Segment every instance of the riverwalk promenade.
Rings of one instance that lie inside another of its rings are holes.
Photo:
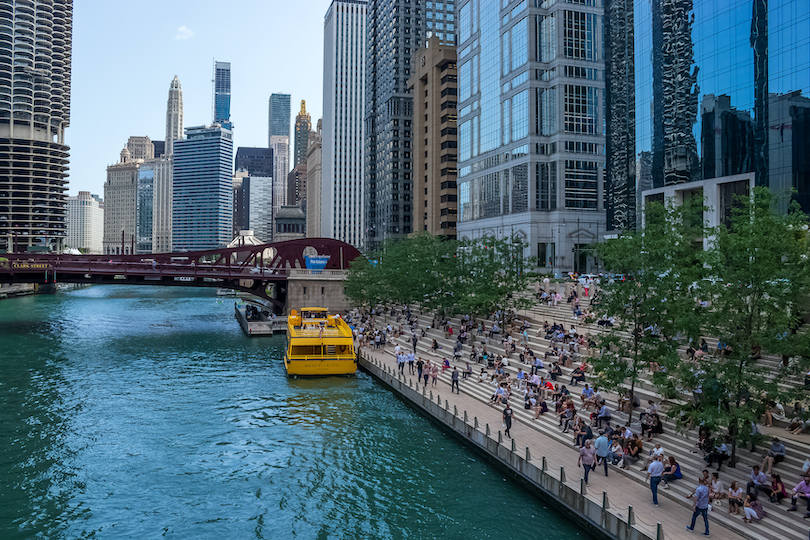
[[[672,422],[667,422],[665,434],[656,436],[656,442],[662,442],[666,456],[676,456],[684,476],[667,490],[659,488],[659,507],[653,506],[651,492],[640,463],[625,471],[611,465],[608,478],[601,467],[591,472],[588,486],[583,485],[581,468],[577,467],[578,450],[570,433],[563,434],[552,411],[534,420],[534,411],[524,410],[521,396],[511,404],[514,412],[513,439],[505,437],[501,426],[502,408],[488,405],[493,387],[474,376],[461,381],[461,394],[450,394],[450,370],[441,371],[437,387],[417,383],[415,375],[398,376],[393,350],[397,343],[407,352],[413,348],[408,332],[382,349],[361,348],[361,366],[379,376],[391,386],[409,389],[400,396],[467,439],[523,480],[530,481],[521,471],[528,465],[543,469],[544,481],[557,482],[552,491],[540,489],[546,495],[568,504],[568,512],[587,526],[604,527],[612,538],[688,538],[703,532],[702,518],[698,518],[694,533],[686,531],[692,517],[692,501],[686,497],[694,488],[701,470],[707,468],[699,455],[692,452],[697,432],[677,433]],[[787,513],[787,501],[780,506],[765,502],[767,517],[759,523],[745,524],[739,516],[728,515],[727,501],[710,513],[711,536],[715,538],[745,538],[760,540],[778,538],[807,539],[810,520],[802,520],[804,505],[800,503],[799,512]],[[788,459],[773,470],[781,474],[788,491],[799,481],[801,463],[810,453],[807,435],[791,436],[783,428],[762,428],[766,435],[779,436],[788,447]],[[452,359],[452,340],[440,329],[430,327],[432,316],[413,312],[421,329],[426,329],[426,336],[419,338],[416,355],[441,365],[442,358]],[[738,448],[737,468],[724,467],[719,475],[727,488],[734,479],[745,489],[751,465],[758,462],[770,443],[767,439],[757,453],[749,453],[747,448]],[[564,305],[559,307],[543,307],[523,314],[532,322],[531,348],[540,356],[547,346],[535,334],[539,321],[571,323],[564,318],[571,310]],[[616,394],[603,393],[614,412],[614,423],[624,424],[626,417],[615,411]],[[397,324],[395,317],[377,316],[378,325]],[[643,398],[654,397],[652,387],[636,389]],[[508,369],[513,375],[521,364],[513,357]],[[465,351],[461,360],[452,363],[462,371],[467,355]],[[434,353],[430,346],[434,338],[443,347]],[[489,342],[491,354],[499,352],[499,344]],[[575,400],[581,387],[571,387]],[[620,534],[623,526],[632,536]],[[646,442],[644,454],[652,447]],[[630,428],[638,433],[637,423]],[[457,317],[451,324],[460,325]],[[482,367],[473,363],[476,372]],[[565,374],[560,381],[568,382]],[[587,330],[583,324],[578,329]]]

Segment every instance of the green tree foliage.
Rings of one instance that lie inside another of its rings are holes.
[[[532,277],[526,270],[532,262],[524,257],[527,245],[518,238],[497,239],[490,237],[469,241],[444,240],[428,234],[421,234],[407,240],[387,243],[366,258],[360,258],[352,264],[345,286],[346,295],[357,305],[373,306],[392,303],[408,304],[419,303],[425,310],[437,312],[442,315],[460,313],[486,314],[497,310],[510,311],[528,307],[532,300],[524,294]]]
[[[730,347],[726,353],[717,355],[700,355],[694,360],[672,365],[670,383],[695,391],[693,402],[677,406],[670,412],[689,425],[705,425],[711,428],[727,428],[732,441],[732,463],[735,457],[737,443],[749,441],[755,435],[751,428],[761,418],[770,400],[787,404],[803,398],[803,389],[796,385],[808,367],[802,357],[808,357],[806,332],[796,332],[801,322],[801,305],[806,302],[807,284],[807,217],[793,203],[786,214],[776,211],[777,198],[764,188],[757,188],[752,196],[738,199],[727,224],[714,230],[706,261],[708,276],[696,286],[699,299],[710,302],[694,319],[700,321],[705,331]],[[785,360],[779,368],[760,362],[761,354],[782,355]]]
[[[695,303],[689,287],[700,278],[702,250],[696,244],[696,240],[702,237],[703,227],[700,203],[688,202],[680,206],[649,203],[645,210],[645,226],[643,230],[626,232],[597,246],[597,252],[608,272],[625,276],[602,284],[597,314],[614,317],[614,325],[598,337],[601,352],[593,361],[598,383],[605,388],[620,391],[628,383],[633,394],[643,372],[653,360],[664,366],[676,362],[679,343],[674,337],[685,332],[699,333],[694,318]]]

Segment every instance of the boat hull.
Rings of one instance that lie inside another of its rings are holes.
[[[354,375],[357,370],[357,363],[355,358],[308,358],[304,359],[290,358],[285,355],[284,361],[286,370],[288,376],[322,376],[345,375]]]

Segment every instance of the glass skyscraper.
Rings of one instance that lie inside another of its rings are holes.
[[[268,116],[268,147],[271,147],[270,140],[272,136],[284,136],[290,139],[290,129],[291,107],[290,102],[291,96],[287,94],[274,93],[269,97]]]
[[[174,142],[173,184],[172,240],[174,251],[189,251],[213,249],[225,246],[231,241],[233,212],[233,180],[232,176],[233,150],[232,132],[220,126],[186,128],[186,138]]]
[[[717,204],[724,207],[735,193],[745,192],[751,184],[768,186],[779,194],[795,188],[797,198],[805,211],[810,210],[810,27],[810,3],[806,0],[741,0],[730,2],[711,0],[656,0],[632,4],[631,25],[608,8],[608,28],[625,25],[632,30],[632,47],[623,47],[630,53],[611,55],[610,62],[617,72],[632,70],[632,94],[612,102],[611,117],[633,117],[634,134],[625,144],[618,144],[609,152],[611,184],[618,188],[629,185],[630,198],[615,197],[609,201],[611,208],[621,209],[630,205],[634,185],[638,191],[687,184],[710,198],[709,186],[720,185]],[[611,211],[614,229],[628,226],[621,211]]]
[[[409,93],[407,83],[411,72],[410,65],[412,53],[424,46],[428,31],[446,44],[454,45],[455,18],[454,1],[426,1],[420,4],[409,0],[370,0],[368,4],[366,51],[364,178],[365,234],[369,248],[388,238],[404,238],[413,231],[413,189],[422,189],[414,185],[412,153],[412,137],[424,135],[412,133],[412,114],[425,114],[417,105],[421,102]]]
[[[598,240],[604,232],[603,194],[604,138],[603,118],[604,76],[601,0],[554,1],[460,0],[457,4],[458,44],[458,208],[457,237],[468,239],[491,235],[499,238],[516,236],[528,244],[527,255],[537,256],[543,271],[588,271],[593,263],[586,246]]]
[[[222,125],[226,130],[232,130],[232,124],[230,120],[231,88],[231,64],[228,62],[215,62],[214,93],[214,116],[213,121]]]

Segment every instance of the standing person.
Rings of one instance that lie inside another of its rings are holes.
[[[505,428],[505,435],[509,438],[511,438],[510,429],[511,431],[513,411],[510,406],[508,402],[505,402],[505,407],[503,411],[503,421]]]
[[[437,364],[433,364],[431,369],[431,373],[430,374],[432,378],[432,387],[437,387],[437,381],[439,372],[438,371],[438,366]]]
[[[412,375],[414,374],[414,370],[415,354],[411,352],[408,356],[408,362],[409,374]]]
[[[704,536],[709,536],[708,508],[709,506],[709,489],[704,478],[700,477],[698,481],[698,484],[692,494],[688,495],[687,498],[694,498],[694,510],[691,523],[691,525],[686,527],[689,532],[694,530],[695,525],[698,515],[702,515],[704,520],[705,528]]]
[[[602,429],[594,443],[594,448],[598,462],[594,465],[594,469],[600,460],[604,464],[605,476],[608,476],[608,456],[610,443],[603,430]]]
[[[582,465],[584,469],[584,479],[586,486],[588,483],[588,478],[590,470],[596,468],[596,452],[594,448],[592,448],[590,440],[586,440],[584,446],[579,450],[578,466]]]
[[[424,362],[420,356],[417,362],[416,361],[417,375],[418,375],[417,380],[418,381],[422,379],[423,370],[424,366]]]
[[[459,373],[458,369],[454,365],[453,371],[451,375],[451,394],[454,388],[456,389],[456,393],[460,394],[459,381]]]
[[[663,459],[663,455],[657,455],[647,468],[647,479],[649,479],[653,498],[653,504],[658,507],[658,486],[662,480],[662,476],[664,471]]]
[[[428,359],[427,363],[426,363],[424,372],[423,373],[424,384],[424,388],[426,388],[429,380],[430,374],[432,368],[430,360]]]

